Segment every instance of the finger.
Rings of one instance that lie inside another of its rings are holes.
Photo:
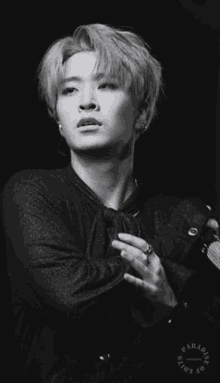
[[[158,289],[153,285],[136,277],[133,276],[133,275],[125,273],[124,275],[124,279],[129,282],[139,287],[141,287],[150,292],[153,293]]]
[[[148,244],[144,239],[137,237],[127,233],[119,233],[118,236],[120,239],[127,242],[133,246],[137,247],[138,248],[142,251],[144,252],[149,245]]]
[[[209,219],[207,223],[207,226],[216,230],[220,228],[219,227],[218,222],[214,219]]]
[[[113,247],[115,247],[120,250],[121,250],[121,256],[125,259],[130,262],[131,266],[144,278],[148,278],[150,277],[156,280],[160,277],[158,275],[161,270],[162,270],[162,266],[159,258],[154,251],[151,255],[149,255],[143,254],[141,251],[135,248],[120,241],[114,240],[112,243]],[[146,261],[148,261],[148,263],[146,266]]]
[[[132,256],[136,258],[138,258],[143,261],[146,261],[147,257],[146,254],[142,253],[143,252],[139,249],[135,247],[129,245],[121,241],[115,240],[113,241],[112,242],[112,246],[117,249],[122,251],[122,250],[126,251],[127,255],[128,253]]]
[[[134,257],[129,253],[123,250],[121,253],[121,256],[128,261],[129,261],[130,265],[143,277],[141,278],[150,278],[152,273],[144,264],[144,263],[139,260],[135,257]]]
[[[155,252],[153,253],[149,256],[148,257],[148,267],[151,272],[156,275],[158,274],[161,269],[162,266],[161,263],[160,259]]]
[[[138,286],[139,286],[143,287],[144,285],[143,280],[140,279],[133,276],[134,275],[129,274],[125,273],[127,274],[124,274],[124,279]]]
[[[220,235],[219,226],[218,222],[214,219],[209,219],[207,223],[207,227],[212,228],[215,232],[218,238]]]

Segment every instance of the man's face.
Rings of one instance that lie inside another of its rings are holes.
[[[64,80],[59,89],[57,101],[57,114],[62,126],[63,134],[71,150],[81,151],[116,146],[120,148],[129,142],[134,133],[133,129],[134,119],[137,113],[137,109],[134,105],[134,101],[127,91],[118,85],[116,80],[105,82],[105,77],[95,78],[96,72],[92,73],[96,63],[96,52],[80,52],[70,57],[67,61],[64,76]],[[77,125],[82,118],[94,118],[102,124],[78,127]]]

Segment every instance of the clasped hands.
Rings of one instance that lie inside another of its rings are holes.
[[[112,241],[112,247],[121,251],[121,256],[130,263],[140,276],[139,278],[127,273],[124,274],[124,279],[129,282],[140,287],[144,291],[146,298],[155,303],[156,302],[164,304],[166,306],[174,307],[177,303],[174,293],[168,283],[164,269],[160,261],[160,259],[155,252],[149,255],[144,253],[149,247],[148,243],[144,239],[125,233],[118,233],[119,240]]]

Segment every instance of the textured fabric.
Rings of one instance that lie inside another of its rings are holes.
[[[206,222],[213,214],[199,199],[191,198],[182,199],[160,195],[150,199],[146,197],[141,183],[118,211],[105,207],[97,196],[68,165],[66,168],[53,170],[25,170],[17,173],[9,180],[2,193],[2,213],[6,242],[7,261],[12,295],[12,303],[15,322],[17,374],[21,376],[22,382],[90,382],[105,381],[113,382],[142,381],[140,377],[145,375],[146,371],[155,371],[154,362],[168,366],[169,360],[164,361],[163,345],[167,345],[172,336],[179,335],[179,323],[193,317],[196,323],[203,317],[213,326],[218,326],[220,297],[219,288],[219,271],[208,261],[202,263],[197,259]],[[139,276],[128,263],[120,257],[120,251],[111,247],[111,240],[116,239],[119,232],[126,232],[142,238],[152,244],[165,269],[168,280],[175,293],[180,305],[173,310],[168,310],[168,316],[158,323],[152,321],[155,307],[141,295],[140,291],[123,279],[124,272]],[[188,315],[181,307],[182,300],[189,302]],[[197,235],[191,237],[188,233],[191,227],[198,229]],[[168,318],[175,318],[174,324],[168,325]],[[101,356],[110,354],[110,358]]]

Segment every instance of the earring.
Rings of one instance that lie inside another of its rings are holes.
[[[60,122],[58,122],[58,126],[61,133],[62,131],[62,127]]]

